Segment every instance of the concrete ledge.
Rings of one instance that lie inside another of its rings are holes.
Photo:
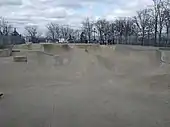
[[[11,54],[12,50],[8,49],[4,49],[0,50],[0,57],[7,57],[11,56]]]
[[[14,56],[13,59],[14,62],[27,62],[27,57],[25,56]]]

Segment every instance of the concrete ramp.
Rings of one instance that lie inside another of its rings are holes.
[[[147,49],[142,49],[134,47],[127,46],[123,46],[119,45],[121,46],[116,46],[114,51],[111,47],[110,50],[107,46],[107,48],[102,48],[101,53],[99,53],[96,55],[98,60],[100,64],[107,68],[108,70],[113,71],[114,69],[114,72],[120,74],[124,74],[135,75],[135,73],[140,73],[142,74],[152,71],[161,66],[161,52],[158,50],[151,49],[153,50]]]
[[[53,66],[66,65],[70,64],[69,67],[72,68],[84,68],[85,66],[89,66],[89,63],[95,63],[96,66],[99,65],[104,68],[108,70],[113,72],[114,71],[124,73],[132,73],[130,72],[136,73],[140,71],[143,72],[152,70],[161,66],[161,58],[162,54],[161,51],[154,48],[131,46],[118,45],[114,46],[110,46],[90,45],[80,45],[54,44],[39,44],[42,45],[38,47],[43,47],[43,51],[39,50],[36,51],[32,50],[21,50],[21,52],[15,54],[18,55],[26,55],[28,58],[28,62],[36,63],[40,65],[46,65]]]
[[[120,55],[122,56],[129,57],[135,57],[135,56],[140,58],[141,57],[143,58],[144,57],[148,59],[147,61],[148,61],[152,64],[154,64],[159,65],[161,61],[161,52],[158,48],[152,47],[137,46],[121,45],[117,45],[115,49],[115,52]],[[140,62],[140,60],[141,59],[136,58],[136,60],[138,59]],[[142,61],[145,62],[145,60],[143,60],[141,61],[142,63]]]
[[[153,47],[131,46],[121,45],[111,46],[89,45],[79,45],[69,44],[71,45],[63,44],[39,44],[42,46],[37,46],[37,44],[36,43],[35,47],[42,47],[43,50],[26,50],[24,49],[19,52],[16,52],[15,55],[22,56],[27,56],[28,60],[28,64],[33,64],[38,67],[41,66],[48,67],[57,68],[61,67],[67,69],[67,71],[81,73],[85,73],[86,71],[86,74],[92,73],[96,74],[97,70],[99,74],[102,68],[102,70],[113,74],[134,76],[138,74],[140,75],[144,75],[153,71],[161,67],[162,63],[169,63],[170,61],[170,55],[168,51],[163,51]],[[34,47],[34,45],[31,46]]]

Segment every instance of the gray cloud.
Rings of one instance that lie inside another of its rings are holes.
[[[147,0],[132,0],[130,1],[124,0],[74,0],[0,0],[0,8],[1,16],[5,17],[7,20],[15,26],[22,32],[25,26],[31,24],[35,24],[44,29],[45,25],[50,22],[56,22],[62,24],[69,24],[75,26],[80,26],[81,21],[86,17],[91,17],[92,19],[96,19],[97,17],[101,17],[109,19],[113,19],[118,16],[129,16],[134,14],[136,10],[142,8],[146,5],[150,4],[152,3]]]

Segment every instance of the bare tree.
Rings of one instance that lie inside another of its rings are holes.
[[[140,31],[140,35],[142,36],[142,46],[144,44],[144,40],[146,33],[148,27],[150,22],[151,17],[150,12],[152,10],[148,9],[145,9],[137,12],[137,16],[134,17],[134,20],[136,24]]]
[[[151,44],[151,38],[152,40],[151,35],[155,34],[153,33],[154,29],[154,24],[153,26],[154,22],[153,17],[151,16],[148,22],[147,29],[146,27],[147,40],[148,45],[154,45],[152,44],[154,43]]]
[[[109,32],[110,30],[109,35],[110,42],[109,43],[113,42],[112,43],[114,44],[115,43],[116,33],[115,23],[114,22],[110,22],[110,26],[109,29],[110,27]]]
[[[65,39],[66,40],[70,39],[70,37],[71,37],[73,33],[73,29],[72,29],[68,26],[61,26],[60,29],[60,37]]]
[[[154,6],[153,12],[154,18],[154,42],[156,46],[157,44],[157,39],[158,25],[158,15],[159,17],[158,12],[158,5],[161,0],[153,0]]]
[[[124,18],[120,18],[116,20],[115,21],[115,26],[116,34],[118,37],[119,43],[123,43],[122,40],[123,35],[124,31]]]
[[[82,22],[83,28],[84,33],[85,33],[88,38],[89,43],[90,42],[92,38],[93,28],[93,24],[88,17],[87,19],[84,19],[86,20]]]
[[[134,23],[132,18],[124,18],[124,30],[123,34],[125,38],[125,43],[127,44],[130,36],[133,34],[134,34]]]
[[[164,14],[163,18],[164,16],[164,21],[166,33],[166,44],[170,43],[169,42],[169,36],[170,22],[170,1],[168,0],[165,2],[164,3],[164,7],[163,5],[164,9],[163,16]]]
[[[54,42],[59,39],[60,33],[60,28],[59,24],[54,23],[51,23],[47,24],[46,28],[47,26],[47,38],[51,39],[53,42]]]
[[[161,43],[162,37],[162,32],[165,19],[165,18],[164,15],[165,17],[164,12],[165,10],[164,5],[165,7],[164,3],[165,5],[164,1],[162,1],[160,0],[158,4],[157,2],[157,7],[158,17],[159,31],[159,43]]]
[[[166,43],[168,43],[169,34],[170,24],[170,10],[168,9],[166,9],[164,13],[165,17],[165,21],[166,33]]]
[[[81,32],[80,37],[81,44],[82,43],[86,43],[87,39],[87,37],[84,32]]]
[[[103,30],[104,36],[104,41],[107,43],[109,41],[110,29],[110,24],[107,20],[104,24],[104,32]]]
[[[26,26],[25,28],[25,32],[27,33],[25,33],[27,37],[30,37],[30,41],[32,42],[36,42],[38,32],[37,31],[38,27],[36,26]]]
[[[0,20],[0,30],[3,35],[7,36],[11,34],[12,32],[12,26],[13,25],[9,24],[9,22],[5,20],[5,19],[1,17]]]
[[[96,27],[99,34],[99,40],[103,42],[103,43],[108,40],[106,39],[110,37],[108,37],[110,30],[110,26],[109,22],[104,19],[99,19],[95,24]]]
[[[99,34],[99,39],[100,41],[104,41],[103,33],[104,29],[104,24],[105,20],[98,20],[95,24],[96,27]]]
[[[135,40],[134,38],[132,44],[137,44],[138,46],[139,42],[139,36],[140,30],[138,26],[136,24],[135,20],[133,20],[134,24],[134,29],[133,27],[134,31],[133,29],[133,34],[135,38]]]
[[[76,29],[74,29],[72,33],[72,36],[74,41],[78,41],[80,38],[80,30]]]

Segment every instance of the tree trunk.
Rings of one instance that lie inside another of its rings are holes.
[[[100,38],[100,44],[102,41],[102,34],[100,30],[99,34]]]
[[[158,46],[160,46],[162,38],[162,33],[163,32],[159,31],[159,39]]]
[[[166,27],[166,47],[168,45],[169,41],[169,29],[167,25]]]
[[[158,20],[158,16],[156,16],[155,19],[155,34],[154,41],[154,45],[157,46],[157,28]]]
[[[121,44],[122,40],[122,36],[120,34],[119,39],[119,44]]]
[[[148,29],[148,44],[150,47],[150,31]]]
[[[107,43],[107,36],[108,35],[104,34],[104,43]]]
[[[53,43],[55,40],[55,36],[56,35],[52,34],[52,39]]]
[[[132,42],[134,43],[137,43],[138,45],[138,34],[136,32],[136,42]]]
[[[90,43],[91,39],[91,36],[89,32],[88,36],[88,40],[89,42],[87,43]]]
[[[162,26],[160,24],[159,35],[159,39],[158,46],[160,46],[162,39]]]
[[[144,45],[144,40],[145,32],[143,28],[142,33],[142,45]]]

